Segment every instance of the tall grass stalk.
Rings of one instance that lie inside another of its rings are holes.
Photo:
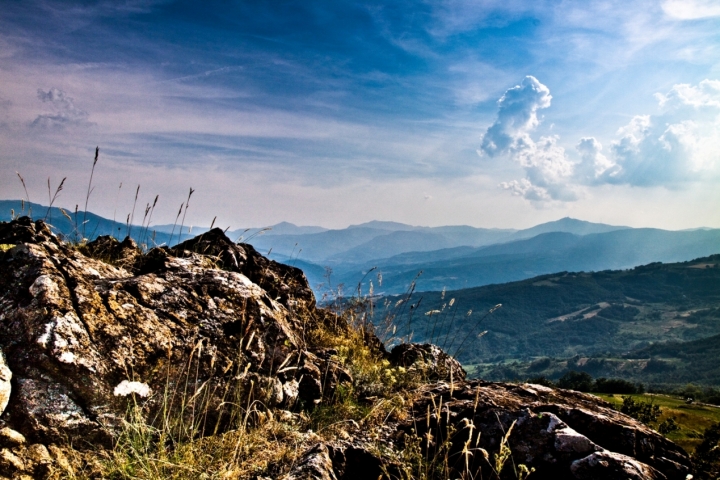
[[[143,242],[147,243],[147,237],[149,229],[149,226],[151,223],[153,213],[156,206],[159,198],[159,193],[155,198],[150,209],[149,216],[147,221],[147,225],[145,226],[145,230],[142,236],[141,237],[141,242]]]
[[[498,309],[502,307],[502,304],[498,304],[488,310],[488,312],[474,324],[468,333],[463,339],[459,346],[456,350],[454,354],[450,355],[454,358],[457,358],[460,353],[462,353],[464,346],[469,339],[474,335],[478,327],[488,316],[492,314]],[[453,345],[451,345],[448,349]]]
[[[177,225],[177,222],[181,214],[182,214],[185,203],[183,202],[180,207],[175,219],[171,233],[171,237],[168,241],[168,246],[172,246],[172,240],[174,236],[174,231]]]
[[[32,215],[30,203],[30,199],[26,185],[24,178],[16,171],[16,173],[19,179],[20,180],[26,195],[28,206],[28,216],[32,218]],[[23,207],[23,212],[24,210],[24,205],[22,205]]]
[[[177,243],[182,243],[182,231],[183,229],[187,211],[189,207],[189,202],[191,198],[191,197],[195,190],[191,187],[189,190],[189,194],[187,199],[185,203],[185,207],[181,224],[179,234],[179,242]]]
[[[48,177],[47,185],[48,189],[49,206],[47,210],[46,214],[43,220],[47,222],[49,215],[51,219],[50,213],[53,205],[57,197],[62,190],[67,177],[64,177],[56,189],[54,195],[51,196],[51,191],[50,178]]]
[[[117,191],[114,209],[113,222],[113,226],[115,225],[116,219],[117,207],[121,190],[122,188],[122,181],[119,185],[118,192]]]
[[[99,158],[99,146],[96,146],[95,154],[93,163],[91,171],[91,174],[86,195],[86,199],[85,204],[83,218],[83,238],[85,238],[86,216],[87,214],[89,198],[91,194],[93,189],[92,182],[94,174],[94,170]]]
[[[140,185],[138,185],[135,196],[132,211],[128,218],[126,236],[130,237],[132,227],[132,223],[134,219],[134,214],[138,197],[140,188]]]

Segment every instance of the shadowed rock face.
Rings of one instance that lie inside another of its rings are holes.
[[[492,454],[499,450],[499,442],[509,431],[508,444],[515,464],[536,468],[532,478],[563,479],[607,478],[684,479],[689,472],[690,462],[688,455],[679,447],[643,424],[615,410],[607,403],[592,395],[530,384],[520,385],[477,381],[457,385],[441,384],[425,387],[421,396],[412,406],[413,418],[397,427],[407,436],[413,428],[421,438],[429,431],[434,439],[445,440],[448,431],[454,431],[450,456],[457,459],[457,469],[464,468],[463,444],[477,446]],[[491,471],[491,466],[484,456],[476,452],[468,461],[471,471]]]
[[[690,471],[690,460],[683,450],[646,426],[611,408],[609,404],[591,395],[530,384],[522,385],[472,381],[427,385],[420,388],[405,420],[389,422],[382,431],[369,434],[358,430],[353,440],[326,444],[326,448],[314,448],[307,451],[286,480],[298,478],[335,478],[342,480],[374,478],[389,472],[392,478],[400,478],[401,465],[376,456],[377,450],[406,448],[408,444],[420,445],[426,458],[448,457],[449,478],[461,478],[464,471],[467,478],[489,478],[516,479],[520,464],[534,470],[530,478],[552,480],[684,480]],[[499,475],[495,475],[495,456],[500,450],[504,439],[510,455]],[[440,451],[443,444],[447,445],[447,451]],[[311,475],[308,466],[314,466]]]
[[[108,446],[134,395],[150,413],[163,407],[163,400],[183,391],[203,391],[203,409],[212,415],[205,424],[220,431],[229,423],[224,405],[253,397],[269,407],[311,408],[332,396],[338,384],[355,382],[349,372],[333,361],[336,351],[306,345],[304,328],[309,325],[334,325],[336,318],[319,309],[301,271],[263,258],[249,245],[232,243],[218,228],[171,248],[154,249],[144,254],[131,242],[104,237],[76,249],[56,239],[44,223],[23,218],[0,225],[0,244],[13,246],[0,252],[0,408],[0,450],[0,478],[24,475],[45,479],[65,461],[59,446],[71,442],[76,449]],[[402,449],[413,435],[432,440],[421,444],[431,456],[451,430],[450,453],[455,471],[492,472],[483,450],[491,460],[506,432],[514,463],[536,468],[531,478],[563,479],[612,478],[682,479],[688,473],[688,456],[673,443],[591,395],[537,386],[465,381],[462,366],[434,345],[402,345],[388,355],[370,332],[367,343],[396,365],[420,372],[429,383],[408,397],[402,422],[389,420],[377,433],[358,427],[346,441],[317,446],[308,451],[288,478],[376,478],[385,472],[399,472],[402,466],[376,455],[377,451]],[[473,447],[473,456],[462,454],[465,444]]]
[[[16,245],[2,254],[0,276],[0,346],[13,377],[11,399],[2,420],[32,440],[46,442],[107,443],[119,417],[124,415],[130,394],[160,401],[166,388],[198,388],[203,384],[215,394],[207,400],[212,410],[244,384],[231,380],[241,374],[255,385],[271,385],[274,393],[262,401],[290,406],[298,402],[317,402],[323,394],[322,372],[328,372],[324,360],[306,351],[302,336],[303,321],[322,322],[322,312],[314,309],[314,298],[301,271],[266,259],[248,245],[234,245],[218,228],[169,250],[156,249],[143,256],[130,239],[121,243],[105,236],[78,250],[58,241],[43,223],[25,218],[0,226],[0,243]],[[277,367],[301,363],[317,374],[318,389],[300,389],[310,397],[285,398],[284,392],[293,392],[294,370],[277,375]],[[98,256],[100,260],[84,255],[81,251]]]

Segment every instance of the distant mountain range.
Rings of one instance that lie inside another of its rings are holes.
[[[271,251],[271,256],[277,260],[292,264],[304,270],[312,286],[320,293],[343,283],[347,288],[354,289],[368,271],[377,266],[373,274],[365,277],[363,288],[367,289],[372,279],[377,293],[390,294],[404,292],[421,271],[416,287],[417,291],[452,290],[520,280],[559,271],[595,271],[611,269],[625,269],[657,261],[672,262],[687,260],[720,252],[720,229],[702,229],[675,231],[645,228],[637,229],[600,224],[565,218],[524,230],[480,229],[466,226],[429,228],[377,222],[314,234],[296,235],[257,236],[249,241],[261,251]],[[333,270],[328,282],[326,266]],[[382,274],[382,284],[378,283],[377,274]]]
[[[346,290],[355,290],[360,281],[366,291],[371,280],[376,293],[391,294],[405,292],[416,277],[416,291],[451,290],[520,280],[559,271],[596,271],[610,269],[625,269],[652,262],[677,262],[720,252],[720,229],[701,228],[681,231],[642,228],[638,229],[564,218],[523,230],[478,228],[466,226],[419,227],[395,222],[374,221],[339,229],[327,229],[317,226],[298,226],[285,222],[266,228],[237,229],[226,232],[232,240],[250,243],[261,252],[278,261],[302,268],[318,296],[343,284]],[[84,231],[86,236],[108,235],[123,237],[129,232],[135,240],[149,246],[177,243],[180,239],[180,225],[155,225],[143,228],[109,220],[88,212]],[[57,230],[72,238],[83,232],[82,213],[67,212],[69,219],[58,209],[30,203],[35,218],[47,217]],[[9,220],[11,208],[20,213],[21,201],[0,201],[0,220]],[[205,232],[209,228],[184,226],[182,239]],[[374,267],[373,275],[365,275]],[[134,222],[143,220],[137,215]]]

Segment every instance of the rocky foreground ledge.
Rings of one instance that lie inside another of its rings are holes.
[[[301,453],[250,478],[324,479],[407,478],[413,472],[408,462],[442,458],[443,474],[458,478],[471,471],[473,478],[523,478],[525,469],[538,479],[685,479],[691,467],[687,453],[670,441],[592,395],[540,386],[467,381],[460,365],[433,345],[404,344],[387,353],[374,335],[364,329],[359,341],[388,372],[416,375],[401,388],[384,388],[360,372],[332,342],[354,328],[339,316],[318,307],[301,270],[265,259],[248,244],[234,244],[218,228],[171,248],[155,248],[144,254],[129,238],[122,242],[104,236],[84,246],[69,245],[56,238],[44,223],[25,217],[0,225],[0,478],[99,478],[98,452],[111,450],[133,410],[139,405],[148,422],[171,415],[192,425],[193,436],[216,436],[236,429],[236,405],[260,405],[273,417],[294,426],[298,417],[338,401],[338,392],[350,392],[372,413],[323,434],[298,432]],[[385,407],[388,414],[372,424],[366,418]],[[195,411],[198,399],[203,399],[202,423]]]

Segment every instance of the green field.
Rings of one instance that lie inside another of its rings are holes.
[[[680,398],[658,394],[638,394],[630,395],[638,401],[653,402],[661,407],[662,414],[657,423],[674,416],[680,430],[666,434],[668,438],[682,447],[689,453],[693,452],[696,446],[702,442],[701,437],[705,429],[715,422],[720,422],[720,407],[703,404],[688,404]],[[619,409],[622,403],[622,397],[627,395],[599,394],[594,394],[613,404]],[[653,428],[658,427],[654,423]]]

